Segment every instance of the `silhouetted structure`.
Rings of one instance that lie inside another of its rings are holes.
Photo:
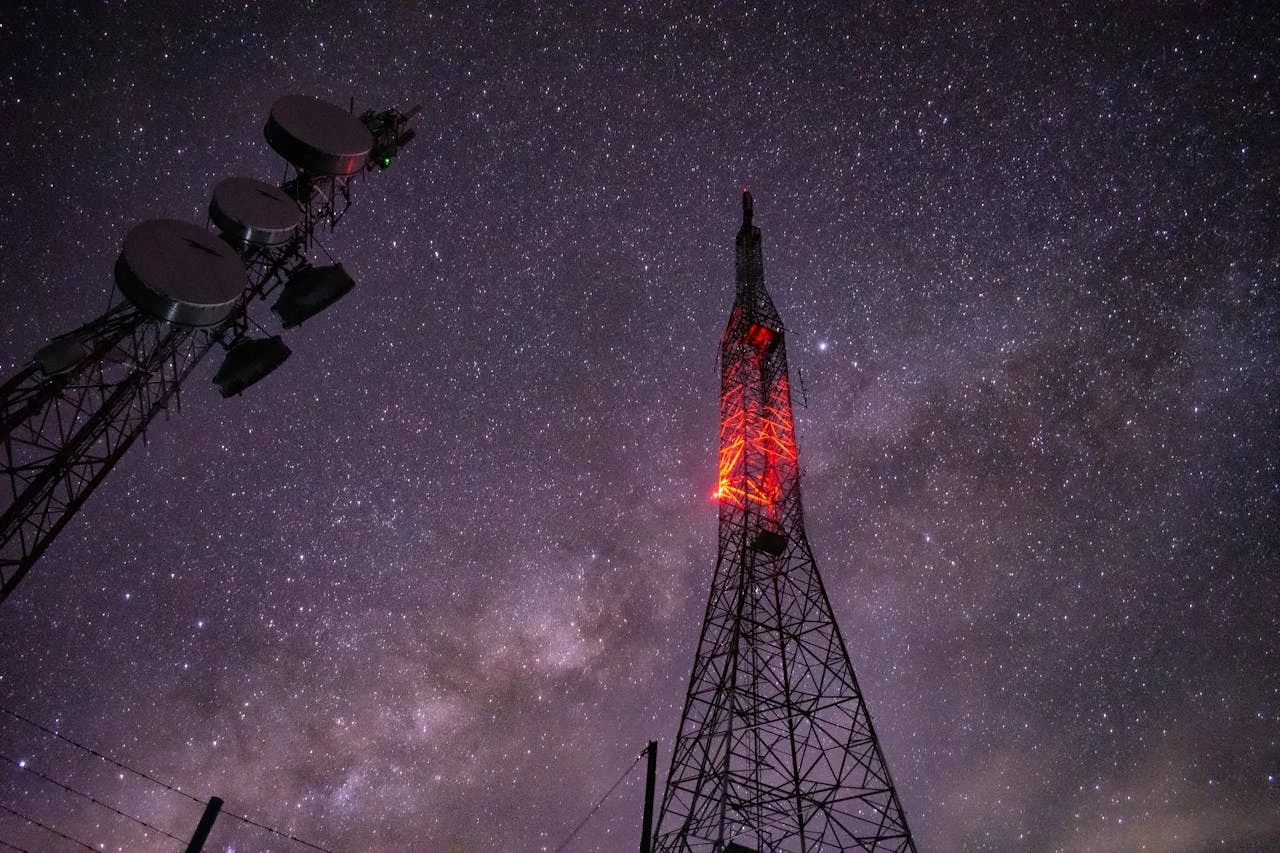
[[[164,219],[144,221],[127,234],[114,272],[119,297],[104,315],[46,344],[19,373],[0,386],[0,475],[4,492],[0,522],[0,601],[4,600],[155,416],[176,400],[183,381],[214,347],[228,351],[214,379],[224,397],[239,393],[283,363],[290,353],[280,336],[250,337],[247,309],[252,300],[281,292],[272,308],[288,329],[333,303],[354,285],[341,266],[314,268],[303,257],[319,224],[336,225],[350,203],[351,182],[359,173],[387,166],[414,134],[407,124],[417,111],[369,111],[359,116],[315,98],[293,94],[275,101],[264,130],[268,142],[287,162],[285,181],[278,187],[250,178],[228,178],[214,187],[209,212],[217,233],[192,223]]]
[[[720,345],[721,421],[719,468],[719,549],[708,603],[661,808],[656,849],[668,851],[766,851],[867,850],[914,851],[914,844],[804,531],[783,323],[764,286],[760,230],[752,225],[752,196],[744,192],[742,225],[736,239],[736,299]]]

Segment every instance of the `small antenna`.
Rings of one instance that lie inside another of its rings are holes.
[[[801,393],[801,403],[804,409],[808,409],[807,392],[802,369],[797,368],[798,379],[799,383],[799,389]]]

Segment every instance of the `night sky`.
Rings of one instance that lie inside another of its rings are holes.
[[[233,174],[280,181],[284,164],[261,137],[272,101],[299,92],[362,109],[422,105],[417,138],[390,169],[357,182],[351,213],[322,243],[358,282],[338,305],[285,335],[294,357],[242,397],[220,400],[206,362],[182,390],[182,413],[157,419],[0,610],[0,705],[204,800],[331,850],[522,851],[556,847],[653,738],[665,778],[716,555],[717,342],[733,298],[733,247],[743,186],[752,188],[770,290],[789,330],[808,533],[920,850],[1259,850],[1280,848],[1280,33],[1274,4],[1135,1],[1088,4],[878,3],[823,4],[535,3],[5,3],[0,11],[0,372],[9,377],[47,340],[98,315],[111,300],[113,263],[131,226],[157,216],[204,222],[212,186]],[[0,754],[186,840],[202,808],[0,713]],[[0,804],[105,850],[173,851],[182,845],[0,760]],[[643,787],[641,762],[574,840],[574,850],[636,849]],[[308,849],[224,815],[208,850]],[[0,810],[0,842],[49,852],[78,848]]]

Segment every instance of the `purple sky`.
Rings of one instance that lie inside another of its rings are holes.
[[[6,3],[0,11],[0,101],[5,177],[0,197],[0,376],[13,375],[44,342],[104,310],[123,236],[145,218],[203,221],[212,186],[233,174],[278,181],[284,169],[261,136],[271,102],[296,91],[363,108],[422,104],[417,138],[390,170],[357,183],[353,210],[324,244],[358,281],[344,301],[285,336],[294,357],[243,397],[221,401],[203,364],[182,392],[182,408],[129,453],[0,610],[0,705],[229,810],[333,850],[553,850],[652,738],[665,776],[715,559],[716,347],[733,295],[733,241],[747,184],[763,234],[767,284],[788,327],[788,360],[809,404],[797,412],[808,533],[920,850],[1266,850],[1280,845],[1280,106],[1276,15],[1251,3],[948,4],[672,4],[259,3]],[[189,837],[201,809],[0,713],[0,753],[177,836]],[[105,850],[172,851],[181,845],[0,761],[0,803]],[[635,850],[642,796],[641,763],[578,835],[572,850]],[[208,850],[307,849],[224,816]],[[77,848],[0,810],[0,842],[37,851]]]

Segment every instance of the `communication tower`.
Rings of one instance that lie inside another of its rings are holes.
[[[915,852],[914,843],[805,533],[783,322],[764,286],[761,231],[752,224],[753,197],[744,190],[742,226],[736,237],[736,297],[720,346],[721,371],[718,553],[711,589],[659,816],[655,850],[708,852],[878,850]]]
[[[363,172],[386,168],[415,132],[407,125],[419,109],[369,111],[359,116],[317,98],[292,94],[275,101],[264,130],[268,143],[287,163],[281,187],[243,176],[224,179],[213,190],[208,219],[217,230],[168,218],[144,221],[128,232],[115,267],[113,305],[100,317],[51,341],[0,388],[0,483],[0,603],[6,598],[156,415],[179,402],[180,385],[213,349],[226,350],[225,359],[213,378],[224,398],[241,392],[282,364],[291,352],[279,335],[255,337],[250,334],[249,303],[276,295],[272,310],[288,330],[344,296],[355,284],[340,265],[312,266],[304,257],[321,225],[333,228],[350,204],[352,180]]]

